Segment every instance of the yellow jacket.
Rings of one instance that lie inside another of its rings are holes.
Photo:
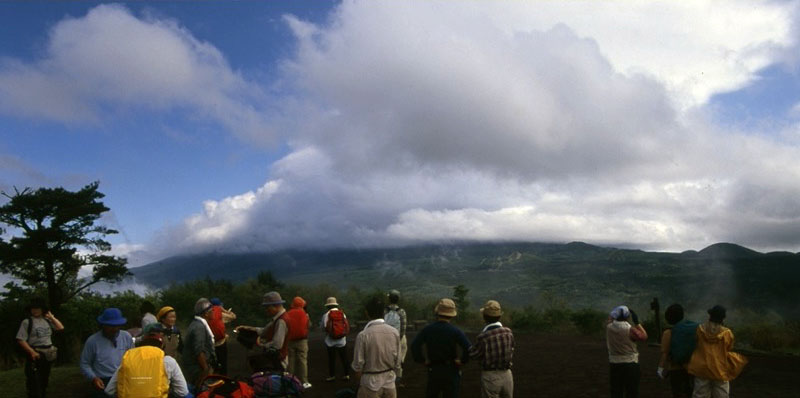
[[[688,373],[704,379],[726,381],[735,379],[741,372],[748,361],[747,358],[737,353],[731,352],[734,344],[734,337],[731,330],[719,324],[711,322],[706,322],[698,327],[696,333],[697,345],[687,366]]]

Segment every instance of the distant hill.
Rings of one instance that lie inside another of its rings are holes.
[[[787,316],[800,318],[800,288],[800,254],[785,252],[761,253],[735,244],[717,243],[701,250],[678,253],[651,252],[595,246],[580,242],[565,244],[543,243],[471,243],[379,249],[291,250],[268,253],[224,254],[219,253],[173,257],[132,269],[137,281],[159,287],[172,283],[204,278],[238,281],[253,277],[262,271],[271,271],[279,280],[292,284],[312,284],[327,283],[345,288],[352,286],[364,289],[376,287],[381,289],[396,288],[418,294],[441,296],[451,294],[453,285],[464,284],[470,289],[470,299],[475,304],[491,297],[516,306],[535,305],[556,300],[571,306],[605,308],[620,303],[630,303],[645,307],[653,297],[659,297],[664,306],[678,301],[690,308],[707,308],[716,303],[759,312],[770,309]]]

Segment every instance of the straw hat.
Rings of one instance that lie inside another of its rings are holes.
[[[438,315],[449,317],[455,317],[457,314],[456,306],[453,300],[446,298],[442,298],[437,304],[434,312]]]
[[[498,301],[492,300],[488,300],[480,310],[481,314],[493,317],[497,317],[502,315],[503,313],[500,305]]]

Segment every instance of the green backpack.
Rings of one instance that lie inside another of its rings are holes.
[[[681,364],[688,363],[691,358],[692,354],[696,347],[696,331],[699,323],[687,320],[682,320],[673,326],[671,334],[670,345],[670,355],[672,363]]]

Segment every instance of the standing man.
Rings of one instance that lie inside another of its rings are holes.
[[[709,320],[697,328],[697,346],[691,357],[687,369],[688,373],[695,376],[693,394],[694,398],[728,398],[730,388],[729,381],[735,379],[741,372],[748,361],[745,357],[732,351],[734,344],[734,335],[730,329],[722,325],[726,315],[726,309],[720,305],[716,305],[708,310]]]
[[[340,309],[335,297],[328,297],[325,306],[328,310],[322,317],[321,324],[326,333],[325,344],[327,348],[329,367],[329,376],[325,382],[331,382],[335,381],[335,361],[337,356],[340,358],[344,373],[343,380],[349,380],[349,367],[347,362],[346,343],[346,338],[349,331],[349,323],[345,314]]]
[[[471,346],[469,352],[471,358],[479,360],[482,368],[481,379],[481,398],[513,398],[513,376],[511,370],[514,345],[514,339],[511,329],[503,326],[500,321],[502,311],[499,302],[490,299],[480,310],[486,325],[477,337],[476,344]]]
[[[215,345],[215,352],[218,366],[214,368],[217,374],[227,375],[227,367],[228,357],[226,328],[225,324],[236,319],[236,315],[232,311],[232,309],[224,309],[222,301],[218,298],[212,298],[210,301],[212,305],[212,316],[210,321],[208,322],[214,337]]]
[[[26,308],[27,317],[21,323],[16,336],[18,345],[22,348],[26,355],[25,367],[26,385],[27,394],[29,398],[45,398],[52,364],[55,360],[57,351],[52,341],[52,335],[54,331],[60,331],[64,329],[63,325],[49,310],[43,298],[33,298]]]
[[[365,312],[370,320],[356,338],[352,366],[359,380],[358,398],[396,398],[397,394],[395,386],[396,372],[400,367],[400,339],[398,330],[387,324],[383,318],[384,304],[383,300],[374,296],[365,306]]]
[[[647,341],[647,331],[638,323],[638,317],[634,311],[625,306],[618,306],[611,311],[606,328],[607,344],[610,366],[610,392],[611,398],[638,398],[641,373],[638,357],[637,341]]]
[[[449,322],[457,315],[456,304],[450,298],[442,298],[435,307],[437,321],[426,326],[415,338],[411,346],[412,356],[415,362],[424,363],[428,370],[428,379],[425,398],[438,398],[440,394],[444,398],[458,398],[460,390],[461,366],[468,361],[470,344],[463,332]]]
[[[308,350],[308,337],[310,322],[310,318],[305,309],[306,301],[301,297],[298,296],[293,299],[290,310],[286,314],[286,321],[289,325],[288,338],[288,364],[287,371],[296,376],[301,380],[304,389],[308,389],[312,386],[308,381],[307,362]]]
[[[216,362],[213,334],[208,323],[212,318],[211,303],[207,298],[199,298],[194,307],[194,318],[187,328],[186,333],[183,337],[183,350],[181,358],[184,372],[191,392],[196,393],[205,377],[213,372],[213,367]]]
[[[238,326],[237,331],[242,329],[254,331],[258,334],[257,344],[264,349],[270,359],[277,359],[277,363],[269,364],[266,368],[273,368],[280,367],[280,371],[284,371],[288,365],[288,337],[289,327],[286,317],[286,311],[283,305],[285,302],[281,297],[279,293],[275,291],[271,291],[263,295],[262,302],[262,306],[265,310],[269,320],[266,326],[262,328],[250,326]],[[255,371],[261,371],[268,370],[273,371],[279,369],[252,369]],[[271,358],[272,354],[277,354],[277,358]]]
[[[396,383],[399,388],[403,386],[401,381],[403,372],[402,367],[402,363],[404,362],[407,352],[407,341],[406,337],[407,319],[407,315],[404,309],[399,306],[400,292],[397,290],[393,289],[388,292],[388,299],[389,303],[384,312],[384,319],[387,324],[398,330],[400,337],[400,353],[399,351],[401,365],[397,371],[397,379]]]
[[[122,357],[127,350],[134,348],[133,338],[128,332],[120,329],[128,321],[122,315],[121,311],[116,308],[106,308],[96,320],[102,329],[92,335],[86,340],[80,359],[80,368],[83,375],[90,381],[92,389],[92,397],[107,398],[104,390],[109,381],[121,363]]]

